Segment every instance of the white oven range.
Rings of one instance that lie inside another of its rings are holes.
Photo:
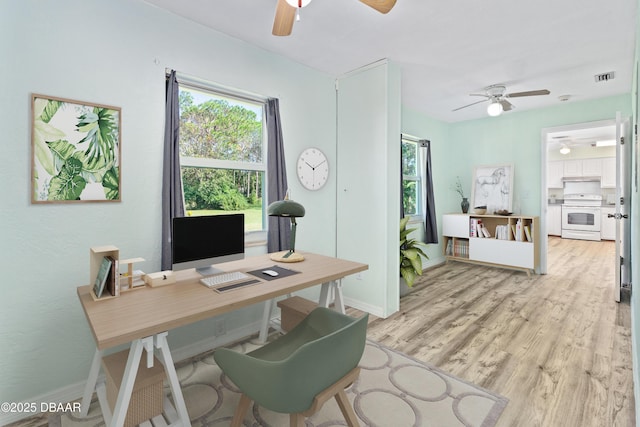
[[[602,197],[598,194],[565,194],[562,209],[562,224],[561,237],[564,238],[600,241],[601,211]]]

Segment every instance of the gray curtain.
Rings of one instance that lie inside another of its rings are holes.
[[[425,197],[425,236],[424,243],[438,243],[438,238],[436,217],[435,210],[435,201],[434,196],[432,175],[433,177],[430,144],[430,140],[420,140],[418,144],[426,150],[425,156],[426,160],[426,167],[424,175]]]
[[[176,72],[172,70],[166,81],[166,109],[163,168],[162,203],[162,249],[161,266],[162,270],[170,270],[172,266],[171,245],[171,227],[173,217],[184,217],[184,206],[180,168],[179,147],[179,87],[176,76]]]
[[[267,204],[284,199],[288,188],[285,163],[283,140],[279,109],[279,100],[271,98],[267,102],[266,106],[267,134],[268,139],[267,158],[267,179],[268,183],[267,196]],[[275,217],[268,217],[268,253],[276,252],[288,249],[291,223],[290,219]]]

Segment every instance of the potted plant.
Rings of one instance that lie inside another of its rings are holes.
[[[469,202],[467,197],[465,197],[463,188],[461,182],[460,178],[461,177],[457,176],[456,183],[453,189],[458,193],[461,198],[461,209],[463,213],[467,213],[469,208]]]
[[[401,278],[405,281],[407,286],[411,288],[415,281],[416,277],[422,274],[422,257],[428,259],[428,257],[421,248],[427,245],[413,238],[409,238],[409,234],[417,229],[415,228],[406,229],[410,217],[405,217],[400,220],[400,272]]]

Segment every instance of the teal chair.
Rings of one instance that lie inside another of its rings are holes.
[[[290,414],[290,426],[304,426],[304,418],[313,414],[330,398],[334,396],[349,426],[359,426],[357,419],[344,390],[357,379],[359,372],[358,364],[364,351],[368,314],[357,319],[326,308],[318,307],[289,332],[260,348],[246,354],[223,348],[217,350],[214,354],[214,359],[223,371],[243,393],[233,418],[231,427],[241,427],[244,415],[253,401],[261,406],[276,412]]]

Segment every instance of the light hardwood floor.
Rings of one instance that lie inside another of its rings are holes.
[[[506,397],[510,400],[498,423],[500,427],[524,426],[575,427],[634,426],[635,418],[633,391],[629,297],[625,294],[621,303],[613,302],[614,250],[613,242],[594,242],[549,238],[548,274],[529,277],[521,272],[454,262],[433,268],[425,272],[414,292],[401,299],[401,311],[386,319],[372,319],[369,326],[369,337]]]

